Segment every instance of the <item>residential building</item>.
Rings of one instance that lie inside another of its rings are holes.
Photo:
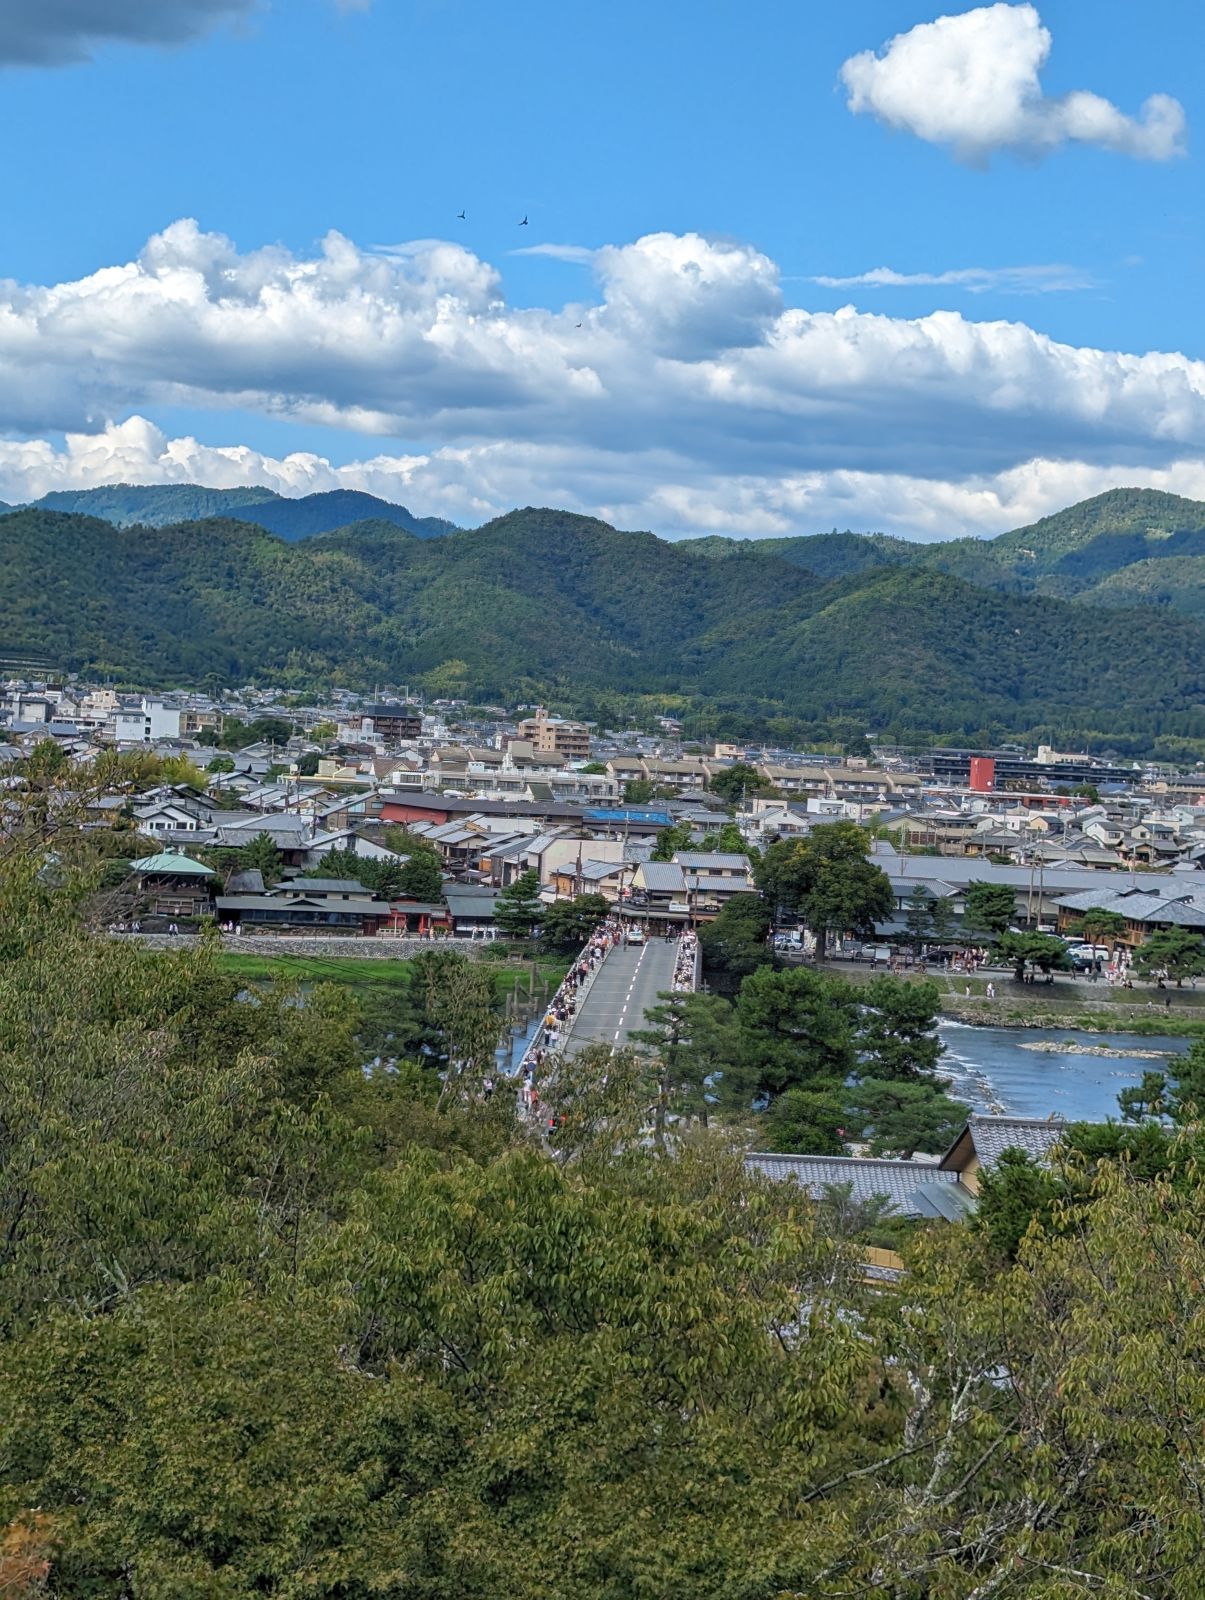
[[[586,724],[552,716],[543,708],[539,708],[534,716],[519,723],[518,728],[520,737],[531,742],[537,752],[556,755],[564,760],[590,760],[591,737],[589,728]]]

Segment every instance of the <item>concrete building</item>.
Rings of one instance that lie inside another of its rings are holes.
[[[591,738],[588,725],[549,715],[544,708],[539,708],[534,716],[519,723],[518,730],[520,737],[531,742],[536,752],[543,754],[554,754],[565,760],[590,760]]]

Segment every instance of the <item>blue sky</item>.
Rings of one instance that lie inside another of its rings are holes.
[[[268,482],[288,493],[352,482],[467,523],[518,503],[558,503],[660,531],[804,532],[827,526],[883,527],[920,537],[996,531],[1114,482],[1146,482],[1205,496],[1205,383],[1199,291],[1203,262],[1200,62],[1205,16],[1185,0],[948,8],[957,26],[931,29],[940,6],[870,0],[839,7],[779,3],[585,7],[520,0],[381,0],[351,7],[332,0],[77,0],[86,31],[48,20],[40,0],[7,0],[0,24],[0,133],[10,157],[0,172],[0,430],[0,496],[121,478]],[[931,282],[825,284],[882,269]]]

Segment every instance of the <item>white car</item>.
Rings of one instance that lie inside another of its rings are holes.
[[[626,935],[626,943],[630,945],[642,945],[645,941],[645,936],[643,930],[637,928],[629,929]]]

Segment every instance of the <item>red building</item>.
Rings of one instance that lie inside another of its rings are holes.
[[[970,758],[969,771],[969,787],[973,792],[990,793],[995,789],[995,761],[990,757],[974,756]]]

